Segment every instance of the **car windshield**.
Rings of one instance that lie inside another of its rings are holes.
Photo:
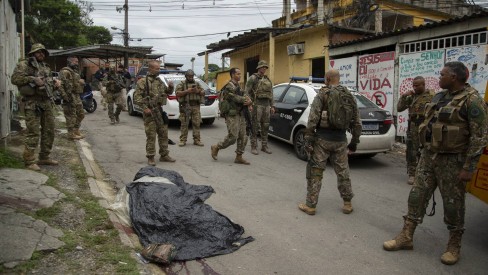
[[[378,108],[378,106],[370,100],[364,96],[358,93],[353,93],[353,94],[355,97],[358,107],[359,108]],[[314,88],[315,92],[318,93],[320,89],[321,88]]]

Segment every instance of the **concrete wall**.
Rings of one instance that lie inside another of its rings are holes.
[[[17,24],[15,20],[15,15],[9,1],[0,1],[0,138],[4,138],[10,133],[11,129],[10,125],[14,110],[17,111],[17,92],[17,87],[11,84],[11,76],[20,56],[20,40],[17,34]]]

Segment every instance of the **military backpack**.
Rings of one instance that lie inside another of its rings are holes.
[[[320,121],[320,126],[323,128],[342,129],[346,129],[350,128],[350,125],[354,115],[356,103],[354,97],[345,87],[339,85],[331,88],[326,91],[323,96],[323,108]]]

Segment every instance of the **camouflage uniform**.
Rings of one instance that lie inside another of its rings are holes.
[[[43,161],[49,160],[49,156],[51,152],[54,140],[55,130],[55,125],[53,105],[52,100],[48,97],[46,89],[44,87],[34,86],[33,79],[35,77],[44,77],[48,79],[44,84],[54,87],[51,75],[51,71],[47,63],[43,62],[37,62],[38,66],[36,69],[36,60],[32,55],[29,59],[20,61],[17,65],[11,77],[12,84],[18,86],[19,90],[33,86],[32,91],[32,95],[23,95],[22,100],[24,104],[25,118],[27,132],[24,141],[24,146],[23,159],[26,166],[32,165],[36,163],[35,156],[35,151],[40,141],[39,161]],[[45,51],[47,57],[48,53],[41,44],[33,44],[32,51],[28,54],[30,55],[41,49]]]
[[[120,121],[119,116],[123,108],[121,93],[124,87],[125,83],[122,77],[113,70],[111,69],[107,77],[104,79],[103,84],[106,88],[107,92],[106,99],[108,106],[108,115],[110,119],[112,124]],[[114,103],[116,107],[114,112]]]
[[[134,102],[144,110],[147,109],[160,108],[162,111],[162,106],[167,104],[167,95],[171,94],[173,91],[164,85],[160,78],[152,75],[149,75],[144,78],[140,79],[137,83],[136,89],[134,93]],[[155,156],[156,152],[155,143],[157,134],[159,149],[159,153],[163,158],[169,155],[168,144],[168,125],[164,123],[160,123],[153,118],[154,112],[148,115],[143,112],[143,117],[146,136],[146,157],[151,158]],[[146,91],[146,78],[150,88]]]
[[[420,154],[419,146],[420,147],[418,132],[419,125],[423,122],[424,118],[424,113],[425,105],[430,102],[435,93],[435,92],[431,90],[427,90],[419,95],[415,94],[409,95],[404,94],[401,96],[397,105],[397,111],[401,112],[408,109],[409,117],[407,135],[407,147],[406,154],[407,166],[407,170],[409,177],[414,177],[418,161],[418,157]]]
[[[318,202],[318,198],[321,187],[323,174],[326,167],[327,160],[329,158],[337,177],[337,184],[339,192],[345,202],[350,202],[354,195],[352,191],[351,182],[349,172],[346,130],[325,128],[321,128],[317,126],[321,117],[322,110],[327,110],[325,98],[329,87],[322,87],[312,103],[306,130],[306,141],[313,144],[313,152],[307,164],[306,176],[307,180],[307,192],[306,205],[310,208],[315,208]],[[354,105],[354,114],[353,119],[350,124],[352,135],[351,143],[358,144],[361,133],[361,125],[357,105]],[[345,88],[342,92],[349,93]]]
[[[432,102],[426,105],[425,120],[420,126],[419,131],[420,141],[424,147],[421,154],[414,183],[408,198],[408,213],[405,218],[417,224],[422,222],[429,200],[437,186],[443,198],[444,220],[449,231],[464,231],[465,198],[466,181],[461,181],[457,178],[461,170],[474,171],[483,149],[488,144],[488,128],[487,109],[483,100],[475,89],[466,84],[465,89],[454,92],[444,90],[438,93],[433,97]]]
[[[63,67],[60,72],[60,79],[63,87],[61,96],[63,99],[63,111],[66,119],[66,123],[68,134],[73,134],[73,130],[75,133],[79,132],[81,122],[84,118],[84,111],[82,102],[80,96],[81,93],[83,93],[83,87],[80,83],[80,75],[72,69],[68,67]]]
[[[178,97],[180,108],[179,107],[180,114],[179,119],[181,123],[180,129],[181,133],[180,138],[180,144],[186,143],[188,135],[189,127],[189,120],[191,120],[193,132],[193,138],[195,143],[201,144],[200,127],[201,121],[200,104],[204,102],[204,97],[199,94],[188,94],[182,97]],[[190,82],[186,79],[179,83],[176,88],[176,92],[184,91],[191,87],[192,85],[196,85],[197,91],[203,91],[202,87],[196,82]],[[189,116],[188,118],[185,112],[185,108],[189,108]]]
[[[266,75],[262,76],[256,73],[250,76],[246,84],[246,90],[253,102],[252,121],[253,129],[253,133],[251,137],[251,148],[257,148],[257,133],[259,129],[262,145],[262,149],[267,150],[268,136],[268,132],[270,120],[270,115],[271,107],[274,107],[274,101],[272,87],[273,85],[271,81]]]
[[[230,103],[230,110],[228,114],[225,118],[226,123],[228,132],[227,136],[225,137],[223,141],[218,143],[217,146],[218,149],[224,149],[237,142],[236,154],[241,155],[244,153],[245,148],[247,144],[246,127],[246,122],[242,112],[243,108],[247,108],[248,107],[243,105],[243,104],[249,96],[247,94],[243,94],[240,90],[238,84],[231,81],[224,87],[223,92],[224,94],[224,99]]]

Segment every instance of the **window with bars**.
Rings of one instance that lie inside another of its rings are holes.
[[[434,39],[416,42],[406,43],[400,45],[400,49],[401,53],[411,53],[431,50],[442,49],[453,47],[472,45],[478,45],[487,44],[488,40],[488,31],[479,32],[448,37]]]

